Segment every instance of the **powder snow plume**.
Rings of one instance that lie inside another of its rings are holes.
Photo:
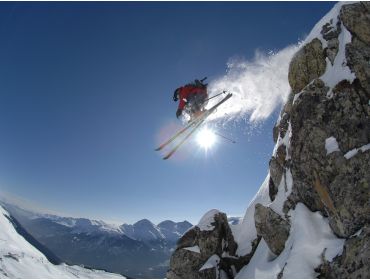
[[[230,60],[227,65],[227,71],[226,75],[211,82],[209,86],[209,91],[210,97],[225,90],[233,93],[233,97],[220,107],[211,119],[224,118],[228,120],[237,119],[244,119],[254,123],[265,120],[273,113],[275,109],[285,103],[290,92],[290,87],[288,81],[288,74],[289,64],[293,56],[299,48],[299,44],[289,46],[275,53],[272,52],[265,54],[257,50],[253,61],[239,60]],[[208,108],[220,99],[210,101]]]

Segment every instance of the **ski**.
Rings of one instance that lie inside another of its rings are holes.
[[[193,125],[195,125],[195,126],[178,144],[168,153],[162,158],[165,160],[171,157],[186,140],[194,133],[197,129],[206,119],[209,115],[215,111],[217,107],[218,107],[230,98],[231,98],[232,94],[230,92],[228,95],[219,102],[206,111],[193,122],[195,123],[190,124],[182,130],[180,131],[181,133],[176,134],[174,138],[172,137],[170,142],[172,142],[176,137],[180,135],[188,129]],[[168,140],[166,143],[169,142]]]
[[[204,120],[199,121],[195,126],[180,142],[165,156],[162,158],[165,160],[171,157],[185,141],[191,136],[204,121],[206,119],[202,119]]]
[[[198,122],[203,115],[203,114],[194,119],[190,123],[180,130],[169,139],[165,142],[161,144],[158,148],[155,149],[155,151],[159,151],[163,149],[166,146],[172,142],[179,136],[190,128]]]
[[[219,107],[218,106],[223,103],[223,100],[227,101],[226,100],[231,97],[232,94],[230,92],[226,97],[214,106],[193,120],[183,128],[180,130],[169,139],[165,142],[161,144],[158,148],[155,149],[155,151],[159,151],[161,150],[176,139],[178,137],[189,129],[194,125],[195,125],[201,120],[204,115],[215,107]],[[224,91],[220,94],[225,93],[226,93],[226,91]],[[214,96],[215,97],[219,95]],[[230,96],[230,97],[227,96],[231,95]]]

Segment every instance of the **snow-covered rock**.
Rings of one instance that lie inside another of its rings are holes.
[[[289,237],[285,243],[285,249],[277,256],[271,252],[264,239],[262,239],[256,251],[248,265],[243,268],[236,277],[239,278],[276,278],[280,277],[289,278],[315,278],[316,274],[314,270],[321,262],[322,253],[326,259],[331,260],[342,251],[344,240],[336,237],[330,228],[326,219],[318,212],[314,213],[302,204],[298,204],[295,210],[291,211],[291,220],[292,226]]]
[[[4,208],[0,206],[0,278],[124,278],[123,276],[98,270],[87,269],[79,266],[70,266],[65,264],[55,265],[49,262],[49,260],[44,255],[28,242],[16,230],[9,214]]]
[[[170,269],[167,274],[167,278],[215,278],[221,275],[233,276],[233,271],[225,270],[220,271],[219,265],[227,267],[226,263],[231,263],[235,260],[237,260],[234,264],[240,268],[244,262],[238,260],[236,250],[237,246],[225,214],[213,209],[205,214],[197,225],[188,230],[178,242],[177,247],[170,260]]]

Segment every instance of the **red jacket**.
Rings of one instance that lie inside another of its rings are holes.
[[[199,94],[203,94],[207,95],[207,89],[205,88],[196,87],[191,85],[187,85],[180,88],[179,97],[179,104],[178,109],[184,110],[183,109],[191,95]]]

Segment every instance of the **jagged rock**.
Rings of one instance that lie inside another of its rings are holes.
[[[282,218],[282,217],[271,209],[260,204],[256,204],[254,217],[257,234],[263,238],[266,242],[269,248],[275,255],[279,255],[283,251],[285,247],[285,243],[289,236],[290,227],[290,223]]]
[[[278,187],[281,181],[285,166],[286,166],[287,147],[283,144],[279,144],[281,145],[277,148],[276,154],[270,159],[269,166],[270,179],[269,184],[269,194],[271,201],[273,201],[278,191]],[[278,127],[280,135],[282,138],[281,134],[285,135],[287,128],[288,130],[288,125],[287,120],[283,119],[280,123]],[[284,116],[288,116],[287,112]]]
[[[357,79],[351,84],[346,81],[339,82],[332,90],[334,95],[333,99],[327,99],[326,94],[328,89],[324,87],[322,81],[316,80],[305,86],[293,106],[290,119],[293,131],[291,140],[292,160],[292,172],[294,183],[293,193],[289,199],[289,208],[294,207],[294,201],[302,201],[313,211],[319,210],[329,216],[331,227],[337,235],[347,237],[354,233],[365,223],[369,221],[370,206],[369,195],[369,152],[361,153],[350,159],[344,158],[344,154],[353,149],[358,148],[370,142],[370,124],[369,120],[370,112],[369,102],[370,82],[370,68],[369,64],[370,50],[368,40],[368,34],[370,30],[368,21],[370,17],[368,3],[358,3],[343,6],[340,17],[346,27],[352,34],[352,42],[346,46],[346,55],[348,67],[356,74]],[[328,40],[328,48],[338,49],[336,39],[339,33],[339,21],[336,29],[328,24],[323,27],[322,33],[324,39]],[[333,135],[338,142],[339,150],[327,156],[324,144],[326,139]],[[303,75],[307,75],[307,70],[291,67],[290,71],[300,71]],[[300,76],[295,73],[290,73],[290,76]],[[333,61],[334,53],[328,58]]]
[[[281,181],[284,169],[287,165],[286,158],[287,153],[286,152],[287,148],[284,144],[280,144],[277,150],[275,155],[270,159],[269,166],[270,179],[269,180],[269,196],[271,201],[274,200],[278,192],[278,187]],[[278,139],[284,138],[289,126],[290,115],[294,98],[293,92],[291,92],[288,97],[288,99],[281,112],[280,117],[280,121],[274,126],[273,130],[273,134],[274,142],[277,143]]]
[[[334,61],[336,56],[338,52],[339,44],[339,40],[336,38],[335,38],[328,41],[328,45],[326,49],[325,47],[325,56],[328,57],[332,65],[334,64]]]
[[[340,12],[340,18],[345,26],[352,34],[356,36],[362,41],[368,45],[370,45],[370,2],[360,2],[359,3],[355,3],[343,6]]]
[[[288,121],[290,118],[290,114],[294,97],[293,91],[289,93],[288,99],[281,112],[280,116],[280,120],[278,124],[276,124],[273,130],[273,137],[275,144],[277,141],[280,134],[280,138],[284,138],[285,134],[288,129]]]
[[[327,46],[324,51],[325,52],[325,56],[328,57],[332,65],[334,64],[334,60],[338,52],[339,44],[338,35],[340,34],[341,30],[341,25],[339,20],[336,25],[337,26],[333,26],[333,20],[331,20],[331,21],[323,26],[321,33],[323,37],[327,42]]]
[[[269,185],[269,194],[271,201],[273,201],[278,191],[278,187],[281,181],[283,175],[284,169],[283,165],[282,165],[276,157],[272,157],[269,163],[270,180]]]
[[[370,58],[370,45],[364,43],[356,37],[352,38],[352,43],[346,45],[346,50],[347,64],[352,71],[356,74],[356,76],[359,80],[362,87],[367,93],[367,97],[370,98],[370,66],[369,62]]]
[[[200,231],[199,227],[193,227],[186,232],[185,232],[183,236],[178,240],[177,244],[177,248],[179,248],[192,247],[196,245],[197,236],[199,236],[200,232]]]
[[[346,53],[347,63],[350,69],[355,73],[363,88],[367,93],[368,99],[370,96],[370,67],[369,63],[370,55],[370,2],[361,2],[350,5],[344,5],[341,10],[340,17],[344,25],[350,32],[352,36],[352,42],[346,45]]]
[[[342,255],[335,257],[331,263],[324,259],[323,264],[316,269],[319,274],[318,278],[326,278],[324,279],[332,278],[369,279],[370,275],[369,265],[370,261],[370,229],[369,225],[368,225],[361,229],[359,234],[348,239],[345,243]]]
[[[322,47],[321,41],[318,39],[314,39],[295,54],[290,64],[288,77],[289,83],[292,89],[293,93],[298,93],[307,85],[313,80],[321,76],[325,72],[326,66],[324,51]]]
[[[205,215],[210,222],[205,228],[204,221],[202,226],[196,226],[187,231],[184,235],[178,242],[177,247],[170,260],[170,268],[167,274],[167,278],[217,278],[222,270],[228,277],[233,277],[235,272],[239,270],[248,262],[250,258],[236,256],[237,245],[234,239],[225,214],[212,210],[214,212],[210,212]],[[211,257],[216,255],[220,259],[216,267],[208,268],[200,270],[203,266]],[[196,245],[199,251],[192,249]]]
[[[329,41],[333,39],[337,38],[341,31],[340,25],[340,21],[337,22],[336,26],[333,26],[333,20],[330,20],[330,22],[326,23],[322,28],[321,34],[326,41]]]
[[[269,196],[271,201],[273,201],[275,198],[278,192],[278,186],[274,184],[274,183],[271,177],[269,179]]]
[[[195,252],[185,249],[178,249],[171,257],[170,265],[170,269],[167,273],[167,278],[171,279],[182,278],[202,278],[199,271],[204,261],[204,259],[200,253]]]
[[[326,96],[327,88],[323,86],[321,82],[315,81],[305,88],[293,106],[291,115],[292,135],[291,142],[292,172],[294,183],[291,200],[304,202],[313,211],[319,210],[329,215],[330,223],[335,233],[339,236],[347,237],[357,231],[360,225],[369,219],[370,203],[368,199],[363,199],[364,194],[369,193],[369,178],[367,174],[370,169],[368,154],[358,155],[356,159],[347,160],[342,156],[349,150],[363,146],[370,142],[370,135],[369,110],[366,95],[358,83],[351,84],[344,82],[337,85],[333,90],[334,96],[330,100]],[[325,139],[334,136],[338,143],[340,151],[328,155],[325,146]]]
[[[283,144],[281,144],[277,149],[276,155],[276,159],[279,165],[284,166],[286,161],[287,151],[287,147]]]
[[[370,222],[370,172],[370,152],[365,153],[361,153],[347,160],[338,166],[334,167],[335,171],[336,171],[334,177],[328,186],[333,202],[334,202],[336,215],[330,219],[330,225],[334,228],[342,227],[343,235],[347,237],[355,232],[366,222]]]

